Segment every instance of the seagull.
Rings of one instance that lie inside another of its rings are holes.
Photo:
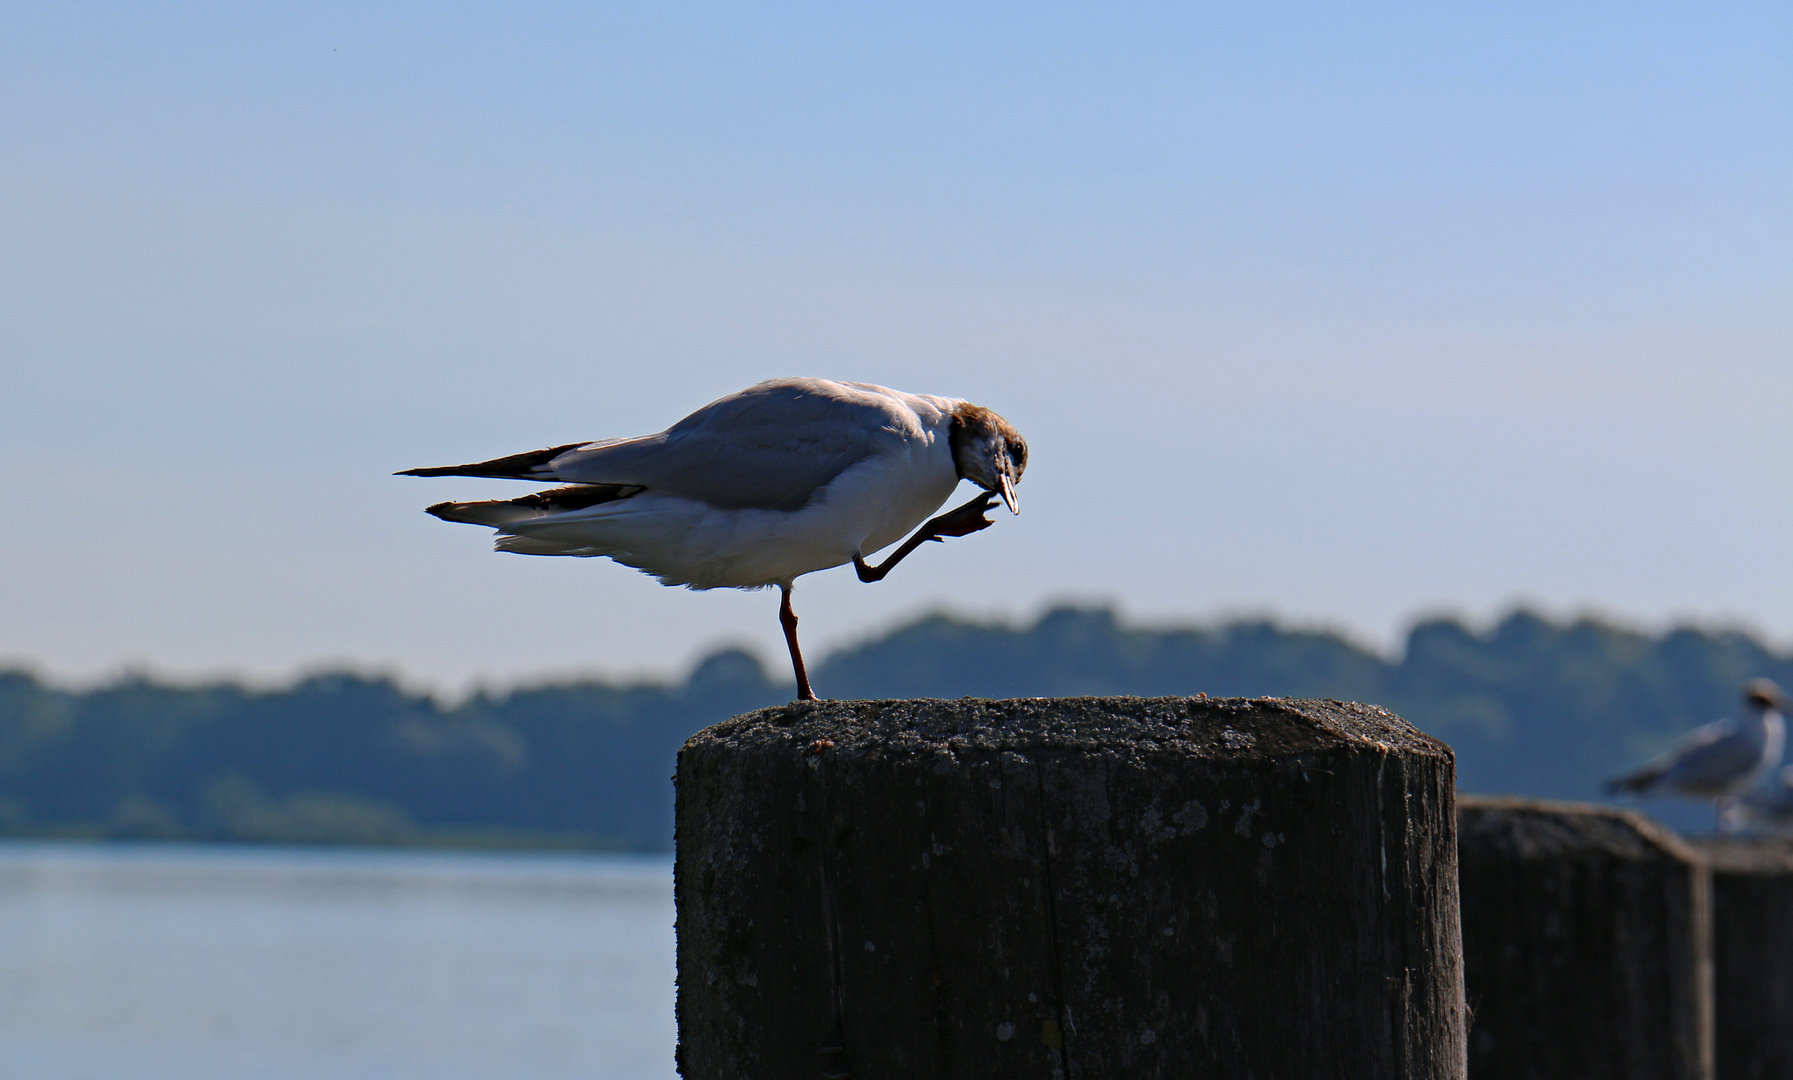
[[[799,648],[791,593],[796,577],[851,562],[863,582],[876,582],[922,544],[987,529],[997,499],[1018,515],[1015,488],[1026,466],[1027,444],[1013,426],[993,411],[959,399],[905,393],[877,385],[812,378],[771,379],[710,403],[659,434],[561,445],[472,464],[407,470],[395,475],[509,478],[567,485],[509,500],[437,503],[426,512],[445,520],[496,528],[496,550],[530,555],[603,556],[654,576],[663,584],[696,588],[781,589],[780,619],[801,700],[815,700]],[[962,479],[982,490],[967,503],[931,519]],[[879,566],[865,560],[913,530],[913,534]]]
[[[1785,735],[1783,715],[1789,711],[1788,698],[1778,685],[1767,679],[1753,679],[1743,685],[1741,716],[1709,723],[1688,734],[1677,745],[1631,773],[1608,781],[1608,790],[1643,794],[1661,790],[1690,797],[1717,800],[1720,831],[1726,831],[1735,817],[1727,812],[1733,799],[1748,790],[1781,759]]]

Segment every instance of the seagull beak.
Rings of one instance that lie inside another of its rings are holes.
[[[1003,501],[1012,514],[1019,515],[1018,499],[1014,491],[1011,480],[1006,474],[999,477],[1000,488],[999,493]]]

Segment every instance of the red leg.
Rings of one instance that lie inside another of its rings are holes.
[[[798,620],[791,603],[791,588],[788,584],[781,586],[782,598],[780,612],[780,619],[793,665],[798,691],[797,700],[818,700],[811,688],[801,654],[796,633]]]
[[[860,580],[867,583],[881,580],[899,562],[922,544],[929,541],[939,541],[948,536],[965,536],[994,524],[984,515],[995,503],[997,495],[985,492],[945,514],[936,517],[925,523],[880,566],[873,567],[856,554],[853,561]]]

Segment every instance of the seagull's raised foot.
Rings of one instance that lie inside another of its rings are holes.
[[[966,536],[991,526],[993,522],[985,515],[994,506],[997,496],[992,493],[983,493],[957,508],[928,521],[880,566],[872,567],[857,552],[852,559],[860,581],[869,583],[882,580],[897,563],[925,542],[942,541],[949,536]]]

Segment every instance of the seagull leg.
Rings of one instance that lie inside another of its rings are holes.
[[[927,521],[880,566],[871,566],[856,552],[853,561],[859,579],[863,582],[876,582],[885,577],[895,565],[922,544],[929,541],[941,541],[948,536],[965,536],[994,524],[985,515],[994,505],[998,497],[995,493],[984,492],[961,506]]]
[[[796,633],[798,620],[791,603],[791,585],[781,585],[782,598],[780,610],[780,619],[793,665],[798,691],[797,700],[806,701],[818,700],[811,688],[801,654]]]

